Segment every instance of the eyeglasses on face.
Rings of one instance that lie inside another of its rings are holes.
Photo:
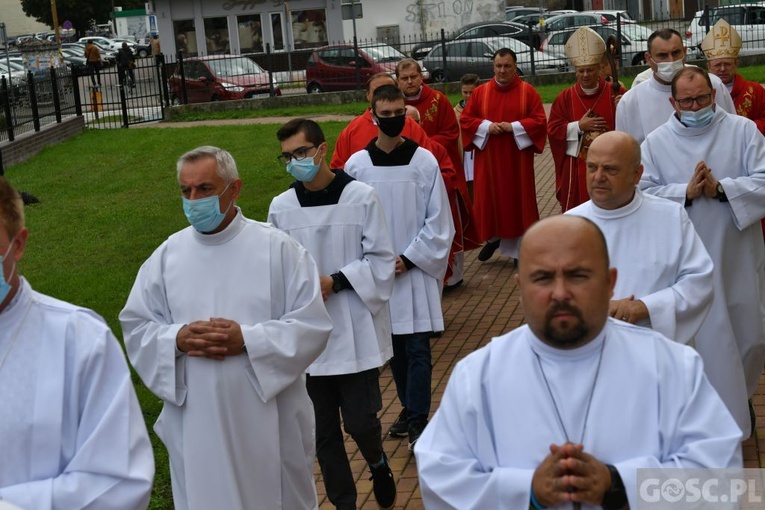
[[[675,102],[682,108],[691,108],[695,101],[700,107],[705,107],[711,104],[712,100],[712,93],[708,93],[710,94],[705,94],[695,97],[679,98],[675,98]]]
[[[306,147],[300,147],[292,152],[284,152],[277,156],[278,161],[282,164],[287,164],[293,160],[300,161],[305,159],[308,155],[308,151],[314,148],[318,148],[318,144]]]

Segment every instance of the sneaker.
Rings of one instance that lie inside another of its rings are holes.
[[[392,437],[407,437],[408,433],[408,414],[406,409],[404,408],[401,412],[396,420],[389,430],[388,434]]]
[[[427,423],[426,421],[417,421],[409,424],[408,431],[409,440],[408,447],[409,451],[413,452],[415,445],[422,433]]]
[[[393,508],[396,501],[397,493],[394,477],[389,466],[387,456],[383,455],[383,464],[377,467],[369,466],[371,475],[370,479],[373,483],[373,493],[379,509],[384,510],[389,510]]]
[[[500,244],[500,239],[495,240],[487,242],[478,254],[477,259],[482,262],[489,260],[493,255],[495,251],[499,248]]]

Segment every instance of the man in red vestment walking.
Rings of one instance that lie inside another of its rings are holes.
[[[605,42],[592,28],[582,27],[572,34],[565,46],[566,55],[576,71],[576,84],[559,94],[552,105],[548,125],[548,135],[556,172],[556,198],[564,212],[589,200],[586,182],[586,157],[589,144],[598,136],[604,132],[614,130],[617,96],[627,91],[621,89],[618,95],[610,84],[600,77],[600,66],[605,50]]]
[[[724,19],[719,19],[702,41],[701,48],[708,62],[708,69],[710,73],[719,77],[729,90],[735,106],[737,114],[749,118],[755,122],[759,131],[765,136],[765,89],[757,82],[747,81],[737,72],[739,52],[742,46],[742,39],[736,30]],[[765,218],[760,222],[765,235]]]
[[[493,55],[494,78],[476,88],[461,115],[460,122],[465,150],[475,150],[474,211],[480,239],[488,241],[478,256],[479,260],[488,260],[503,240],[502,253],[517,258],[520,238],[527,228],[540,218],[537,207],[534,168],[534,154],[543,152],[546,139],[546,116],[539,93],[517,76],[516,55],[512,50],[503,47]]]

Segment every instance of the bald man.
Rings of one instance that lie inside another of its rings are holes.
[[[527,324],[498,338],[457,363],[439,409],[414,448],[424,504],[428,508],[540,508],[582,503],[609,509],[637,506],[637,470],[641,468],[682,467],[705,468],[741,467],[741,432],[704,374],[701,359],[693,349],[667,339],[657,332],[608,317],[618,271],[610,267],[605,239],[596,225],[587,219],[566,215],[545,219],[532,226],[522,239],[517,280]],[[627,406],[624,402],[641,402],[640,406]]]

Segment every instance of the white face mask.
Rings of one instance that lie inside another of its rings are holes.
[[[671,82],[674,77],[679,71],[683,69],[684,65],[683,58],[675,61],[669,62],[656,62],[654,61],[657,66],[657,70],[655,72],[658,78],[668,83]]]

